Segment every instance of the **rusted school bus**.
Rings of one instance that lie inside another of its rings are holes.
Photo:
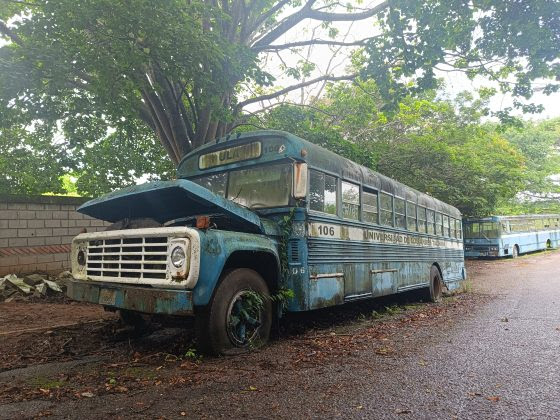
[[[133,323],[140,314],[161,314],[177,316],[194,316],[198,345],[206,352],[215,353],[262,344],[268,339],[273,316],[283,311],[304,311],[421,288],[433,300],[439,299],[443,288],[456,289],[465,276],[460,212],[455,208],[293,135],[277,131],[257,131],[233,137],[219,139],[188,154],[179,165],[176,180],[149,183],[119,190],[88,202],[78,209],[81,213],[116,223],[106,232],[80,234],[72,241],[73,280],[68,289],[70,298],[101,304],[110,310],[119,310],[124,321]],[[274,297],[286,289],[293,295],[281,306]]]

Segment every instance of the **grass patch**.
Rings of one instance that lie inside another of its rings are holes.
[[[140,379],[148,380],[152,380],[156,379],[157,373],[152,369],[144,367],[128,367],[123,372],[124,376]]]
[[[42,376],[38,376],[33,378],[28,381],[29,385],[37,388],[50,390],[51,389],[63,387],[66,383],[64,381],[52,378]]]

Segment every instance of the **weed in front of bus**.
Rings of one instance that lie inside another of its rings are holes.
[[[372,310],[371,315],[370,313],[371,318],[375,320],[375,319],[379,319],[383,317],[383,314],[375,310]]]
[[[400,314],[403,312],[403,308],[397,305],[393,305],[389,306],[386,306],[385,309],[385,313],[390,316],[392,316]]]

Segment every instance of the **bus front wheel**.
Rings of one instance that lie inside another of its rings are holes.
[[[209,305],[199,310],[195,315],[195,328],[199,350],[208,354],[217,355],[241,352],[260,347],[268,341],[272,322],[272,305],[269,290],[263,278],[254,270],[243,268],[239,268],[227,272],[223,275],[218,287]]]
[[[427,294],[428,299],[432,302],[440,302],[442,295],[442,278],[439,270],[434,264],[430,271],[430,282],[429,289]]]
[[[512,258],[516,259],[519,255],[519,248],[517,244],[513,246],[512,253]]]

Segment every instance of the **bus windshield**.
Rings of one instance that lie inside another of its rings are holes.
[[[290,198],[292,181],[292,165],[288,164],[277,164],[245,169],[240,169],[222,173],[209,175],[190,180],[217,194],[241,205],[252,209],[257,208],[265,208],[287,206]]]
[[[494,222],[470,222],[465,224],[465,228],[464,235],[465,238],[475,238],[494,239],[499,237],[499,227],[498,223]]]

